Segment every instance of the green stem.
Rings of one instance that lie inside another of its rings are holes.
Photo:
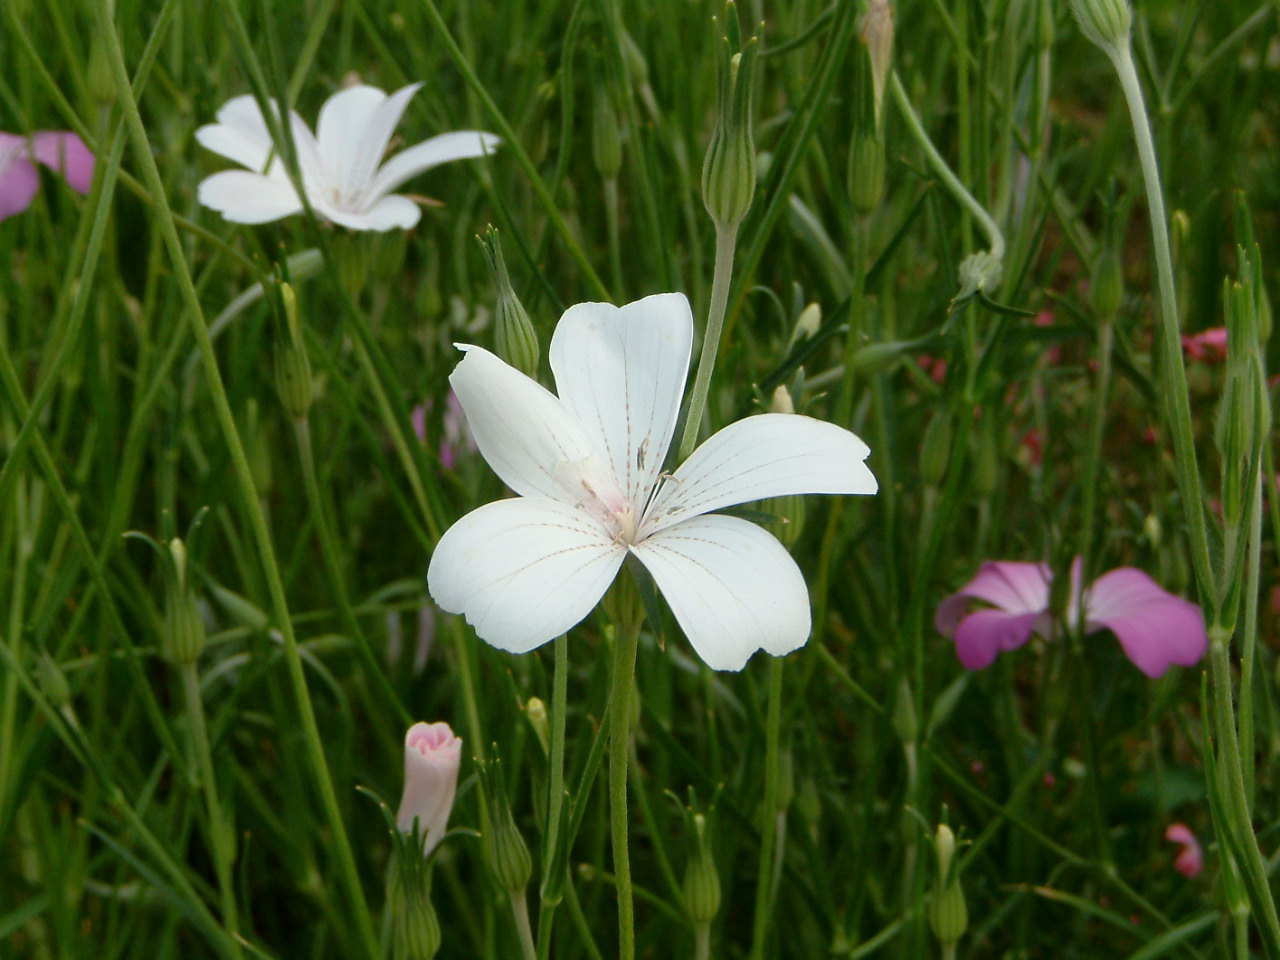
[[[726,227],[717,226],[716,251],[711,299],[694,386],[689,401],[679,448],[679,461],[687,459],[697,442],[698,433],[706,413],[705,408],[712,374],[715,364],[724,323],[732,273],[738,226],[734,224]]]
[[[537,954],[534,942],[527,903],[526,891],[523,889],[508,891],[511,906],[524,960],[536,960]]]
[[[1130,113],[1147,196],[1157,271],[1160,302],[1160,333],[1157,344],[1160,375],[1164,383],[1165,414],[1172,434],[1178,482],[1189,527],[1193,561],[1203,600],[1213,601],[1214,581],[1203,508],[1203,497],[1195,447],[1189,398],[1181,352],[1180,324],[1165,208],[1154,144],[1138,76],[1127,41],[1108,51],[1118,74]]]
[[[768,698],[766,728],[765,780],[761,837],[761,853],[758,866],[751,953],[751,960],[761,960],[765,955],[769,920],[771,912],[774,843],[777,830],[780,786],[779,779],[779,755],[784,661],[780,658],[772,658],[769,664]]]
[[[615,642],[609,709],[610,738],[609,751],[609,787],[611,832],[619,925],[619,960],[634,960],[634,909],[628,840],[628,811],[627,788],[629,726],[631,710],[631,698],[642,613],[633,609],[626,618],[627,622],[618,624]]]
[[[269,592],[274,619],[281,635],[289,683],[296,701],[306,755],[329,830],[340,877],[350,899],[356,936],[369,960],[380,958],[378,943],[324,751],[283,586],[283,581],[245,451],[233,416],[204,315],[181,244],[149,139],[131,90],[122,48],[107,0],[95,4],[99,36],[103,39],[117,92],[133,144],[135,161],[142,167],[143,180],[154,201],[155,221],[167,248],[194,337],[199,346],[214,409],[229,452],[241,500],[258,549]]]
[[[1078,554],[1082,557],[1081,583],[1091,583],[1093,545],[1098,496],[1098,475],[1100,470],[1106,421],[1106,412],[1112,363],[1112,349],[1114,326],[1113,317],[1099,319],[1098,338],[1098,373],[1091,419],[1089,442],[1082,478],[1081,537]]]
[[[890,80],[890,92],[911,133],[925,154],[932,168],[956,201],[976,219],[988,239],[990,253],[998,260],[1003,260],[1005,245],[1003,234],[991,216],[973,196],[951,169],[931,141],[911,103],[896,73],[892,73]]]
[[[328,507],[322,496],[316,471],[313,443],[308,419],[305,417],[294,422],[294,430],[304,477],[304,485],[311,515],[314,519],[326,570],[341,618],[359,652],[368,673],[377,687],[383,703],[393,709],[405,727],[412,723],[413,717],[404,705],[373,652],[372,644],[362,629],[353,607],[342,575],[339,551],[330,520]]]
[[[711,926],[709,923],[700,923],[695,925],[695,960],[710,960]]]
[[[539,960],[549,960],[553,917],[561,896],[558,890],[552,893],[552,871],[558,868],[560,860],[558,852],[564,797],[564,782],[568,665],[568,635],[561,635],[553,641],[554,659],[554,672],[550,724],[551,731],[547,828],[542,856],[543,874],[541,881],[541,904],[536,955]]]
[[[232,870],[235,855],[227,834],[228,825],[219,800],[197,666],[196,662],[187,662],[180,665],[181,680],[193,746],[205,799],[208,822],[207,842],[214,862],[224,922],[232,937],[238,939],[239,927]],[[235,955],[239,955],[238,943]]]

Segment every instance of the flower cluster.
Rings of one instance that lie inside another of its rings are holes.
[[[1129,660],[1150,678],[1160,677],[1173,665],[1192,666],[1200,660],[1208,645],[1201,607],[1164,591],[1145,573],[1133,567],[1118,568],[1098,577],[1086,591],[1082,586],[1079,557],[1072,564],[1068,606],[1064,618],[1068,629],[1090,634],[1107,628],[1116,636]],[[1006,561],[985,562],[973,579],[939,605],[934,622],[939,632],[955,641],[958,658],[967,669],[976,670],[989,666],[1000,653],[1022,647],[1034,634],[1051,637],[1054,620],[1050,599],[1053,576],[1048,564]],[[972,611],[972,601],[991,605]]]

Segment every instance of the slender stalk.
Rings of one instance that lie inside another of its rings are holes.
[[[765,779],[761,839],[761,854],[758,866],[751,953],[751,960],[761,960],[766,954],[766,946],[772,903],[772,879],[774,872],[775,838],[777,834],[780,787],[779,776],[779,755],[784,661],[780,658],[772,658],[769,664],[768,699],[766,727]]]
[[[1090,583],[1093,569],[1093,543],[1098,501],[1098,476],[1100,469],[1106,421],[1106,413],[1112,364],[1112,349],[1114,326],[1113,318],[1107,317],[1099,319],[1098,338],[1098,370],[1085,465],[1082,475],[1081,539],[1078,552],[1082,559],[1081,583]]]
[[[524,960],[536,960],[537,955],[531,926],[527,901],[526,891],[523,889],[508,891],[511,906]]]
[[[1193,562],[1204,600],[1212,598],[1214,580],[1210,556],[1187,384],[1181,355],[1180,324],[1165,208],[1154,144],[1140,84],[1129,44],[1125,42],[1109,52],[1117,72],[1130,113],[1146,191],[1157,271],[1160,302],[1160,335],[1157,339],[1159,370],[1165,387],[1160,392],[1165,401],[1165,413],[1172,436],[1179,489],[1183,499],[1189,528]]]
[[[633,609],[624,623],[618,624],[615,642],[609,709],[610,738],[609,751],[609,786],[611,831],[619,926],[619,960],[634,960],[634,907],[629,854],[627,785],[629,726],[631,710],[631,698],[642,613]]]
[[[695,931],[695,960],[710,960],[711,955],[710,950],[711,939],[710,937],[711,927],[709,923],[696,924]]]
[[[618,182],[616,177],[610,177],[603,182],[603,198],[605,207],[610,277],[614,287],[615,295],[624,300],[623,289],[620,236],[619,229],[619,203]]]
[[[553,641],[554,659],[554,671],[550,722],[551,734],[549,769],[547,829],[542,856],[541,904],[538,928],[537,960],[549,960],[553,917],[562,895],[552,888],[552,870],[556,869],[559,861],[558,852],[565,789],[564,782],[568,665],[568,635],[562,635]]]
[[[123,52],[107,0],[95,4],[99,35],[103,40],[116,90],[133,144],[135,160],[141,166],[144,182],[154,201],[153,213],[171,260],[187,316],[200,351],[217,421],[227,444],[241,500],[258,551],[268,587],[274,619],[281,635],[289,683],[295,699],[303,734],[305,756],[310,767],[328,827],[340,878],[350,900],[357,939],[369,960],[381,957],[378,943],[324,751],[283,586],[283,581],[248,461],[230,405],[204,317],[151,146],[129,83]]]
[[[700,427],[705,417],[705,409],[711,378],[719,348],[732,276],[737,234],[737,224],[723,228],[717,228],[716,251],[711,299],[694,386],[688,404],[679,448],[679,458],[682,462],[689,456],[696,444]]]
[[[208,821],[207,842],[213,858],[224,922],[233,939],[239,939],[239,925],[232,871],[234,848],[228,846],[227,826],[228,822],[223,813],[218,794],[197,666],[196,662],[186,662],[180,665],[181,680],[191,735],[191,741],[196,757],[202,789],[204,794]],[[235,955],[240,956],[238,942]]]

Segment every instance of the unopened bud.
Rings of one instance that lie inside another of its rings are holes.
[[[1002,262],[989,251],[980,251],[966,257],[960,264],[959,271],[960,292],[957,299],[964,299],[979,293],[988,293],[996,289],[1001,281],[1003,271]]]
[[[116,89],[110,66],[105,44],[101,37],[96,37],[91,44],[87,73],[87,80],[89,92],[100,106],[110,106],[116,99]]]
[[[302,420],[306,418],[313,400],[313,389],[310,364],[298,319],[296,297],[290,284],[282,283],[279,288],[284,314],[284,324],[277,337],[275,353],[275,373],[277,390],[283,406],[290,417],[296,420]]]
[[[509,364],[529,376],[536,377],[540,354],[540,347],[535,329],[525,309],[511,284],[497,232],[491,225],[480,240],[490,265],[497,296],[494,321],[496,354]]]
[[[1123,272],[1117,245],[1108,243],[1101,251],[1094,272],[1092,290],[1092,301],[1096,315],[1102,320],[1113,320],[1119,313],[1123,299]]]
[[[532,697],[525,703],[525,713],[543,750],[545,756],[550,754],[550,730],[548,716],[544,701],[537,697]]]
[[[705,815],[699,813],[693,817],[697,836],[697,846],[688,863],[682,886],[682,898],[686,912],[695,924],[710,924],[718,911],[721,900],[721,890],[718,875],[705,833],[706,827]]]
[[[719,62],[719,101],[716,122],[704,162],[702,174],[702,194],[707,211],[719,230],[735,229],[747,212],[753,199],[757,175],[752,113],[754,70],[758,42],[754,37],[737,49],[727,36],[724,42],[727,55]],[[736,7],[729,1],[726,12],[728,31],[735,39],[738,33]]]
[[[990,497],[996,489],[999,478],[999,445],[994,430],[987,424],[977,432],[973,451],[972,482],[974,494],[980,498]]]
[[[387,907],[391,923],[391,960],[432,960],[439,948],[442,940],[440,925],[425,883],[406,871],[407,876],[395,877],[390,885]]]
[[[41,651],[36,658],[35,668],[36,678],[39,688],[50,705],[59,710],[70,702],[71,696],[68,683],[61,669],[47,652]]]
[[[599,90],[596,95],[593,113],[592,137],[593,157],[597,171],[604,180],[614,180],[618,176],[622,161],[621,146],[617,116],[610,98],[604,90]]]
[[[868,48],[871,69],[877,126],[881,123],[882,108],[886,79],[891,66],[894,35],[894,28],[892,11],[888,0],[871,0],[862,22],[861,35]]]
[[[817,335],[822,323],[822,308],[817,302],[811,302],[803,309],[797,319],[790,338],[789,347],[805,339],[810,339]]]
[[[913,696],[909,683],[904,677],[899,684],[892,715],[892,720],[895,731],[904,744],[915,744],[919,737],[919,724]]]
[[[170,567],[166,576],[167,586],[165,601],[163,631],[160,646],[161,657],[176,665],[195,662],[199,657],[205,644],[205,631],[195,595],[189,584],[185,546],[180,539],[175,538],[168,543]]]
[[[1071,8],[1082,31],[1088,39],[1109,54],[1113,54],[1128,45],[1131,26],[1131,15],[1127,0],[1071,0]]]
[[[803,533],[805,517],[805,506],[804,497],[799,495],[790,495],[768,499],[762,506],[764,510],[778,519],[773,531],[778,540],[790,551]],[[794,403],[786,387],[781,385],[775,389],[770,402],[770,412],[789,415],[795,413]]]
[[[929,906],[929,919],[932,930],[941,944],[949,946],[954,945],[967,930],[967,909],[959,874],[959,866],[955,863],[956,839],[950,827],[945,823],[938,826],[934,839],[934,846],[938,859],[939,877],[933,900]]]
[[[885,180],[885,147],[883,137],[874,131],[861,126],[855,131],[851,147],[849,166],[849,190],[851,202],[858,213],[868,215],[878,209],[883,199]]]
[[[486,768],[484,777],[486,794],[488,798],[482,840],[482,852],[486,865],[500,888],[509,892],[523,891],[528,884],[532,871],[532,862],[528,848],[513,818],[501,780],[500,769],[495,761]]]
[[[919,464],[921,479],[927,486],[936,487],[940,486],[950,460],[952,441],[952,419],[948,410],[940,409],[934,415],[926,427],[921,444]]]

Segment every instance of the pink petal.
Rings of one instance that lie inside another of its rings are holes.
[[[1188,877],[1195,877],[1203,871],[1203,851],[1195,835],[1184,823],[1172,823],[1165,832],[1165,838],[1170,841],[1179,844],[1182,848],[1175,858],[1174,866],[1179,872]]]
[[[935,625],[938,631],[948,637],[955,636],[957,627],[965,616],[971,600],[983,600],[1010,614],[1041,613],[1047,610],[1049,602],[1049,587],[1052,575],[1047,564],[1006,561],[985,562],[971,581],[940,604],[935,617]]]
[[[39,186],[39,177],[34,165],[23,156],[11,155],[5,161],[6,144],[0,140],[0,221],[23,211],[29,207]]]
[[[991,665],[999,653],[1015,649],[1028,641],[1044,614],[1039,612],[1012,614],[997,610],[978,610],[961,620],[955,632],[956,653],[962,665],[969,670],[983,669]]]
[[[78,135],[67,131],[39,131],[33,135],[33,152],[36,160],[62,174],[70,186],[79,193],[88,195],[92,182],[95,163],[94,156]]]
[[[1096,580],[1089,590],[1085,601],[1087,632],[1110,628],[1120,642],[1127,657],[1143,672],[1153,678],[1161,676],[1173,665],[1192,666],[1200,660],[1208,647],[1202,610],[1199,606],[1164,591],[1144,571],[1128,567],[1111,571]]]

